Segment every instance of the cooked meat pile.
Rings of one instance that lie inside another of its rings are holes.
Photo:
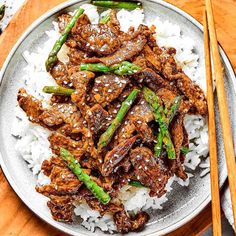
[[[43,162],[41,169],[51,180],[50,184],[43,186],[37,186],[36,190],[49,198],[48,205],[54,219],[58,221],[71,222],[75,220],[73,202],[86,202],[91,208],[99,211],[101,215],[111,213],[117,226],[118,231],[124,233],[131,231],[141,230],[149,218],[148,213],[142,212],[132,216],[126,212],[123,205],[117,198],[120,188],[134,181],[150,189],[150,196],[161,197],[165,192],[165,185],[171,176],[176,175],[184,180],[187,178],[183,165],[185,153],[181,152],[181,147],[188,148],[188,135],[183,125],[184,115],[189,114],[199,114],[203,116],[207,114],[207,103],[203,92],[198,85],[194,84],[175,61],[175,48],[164,49],[157,46],[153,30],[141,24],[138,29],[130,28],[128,32],[122,32],[115,13],[112,9],[109,22],[105,24],[92,24],[84,13],[77,21],[70,33],[65,43],[69,50],[69,62],[65,64],[59,60],[50,71],[51,75],[59,86],[72,89],[72,96],[52,94],[50,107],[44,108],[41,101],[28,94],[24,88],[20,89],[17,98],[20,106],[26,113],[30,121],[38,124],[50,130],[51,134],[48,139],[53,153],[51,159]],[[154,148],[157,143],[161,126],[157,121],[154,111],[142,92],[143,87],[147,87],[159,98],[160,106],[164,108],[163,113],[167,115],[175,102],[175,97],[181,96],[181,100],[177,111],[169,121],[163,118],[167,125],[167,130],[174,147],[175,157],[169,159],[166,144],[163,138],[163,146],[157,158]],[[75,174],[69,169],[67,164],[60,156],[60,148],[64,148],[69,151],[94,182],[101,187],[110,195],[111,201],[107,204],[102,204]],[[82,71],[80,67],[81,63],[101,63],[109,67],[127,60],[141,68],[131,75],[120,75],[109,73]],[[98,143],[101,136],[108,128],[117,115],[122,103],[134,89],[141,90],[132,104],[107,144],[98,149]],[[68,14],[64,14],[59,17],[59,27],[61,32],[72,17]]]

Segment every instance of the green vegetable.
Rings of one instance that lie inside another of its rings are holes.
[[[175,159],[176,157],[176,155],[173,143],[172,142],[168,129],[168,127],[165,122],[165,117],[163,114],[163,108],[160,104],[160,100],[156,94],[153,91],[146,87],[143,88],[143,93],[146,101],[147,101],[151,108],[153,112],[155,120],[159,123],[160,132],[163,138],[163,143],[165,146],[167,153],[169,159]],[[154,149],[155,151],[159,150],[159,147],[156,146]],[[156,155],[159,155],[159,152],[157,152]]]
[[[121,107],[118,112],[115,118],[112,122],[110,126],[108,128],[100,137],[98,144],[98,149],[100,152],[102,148],[108,145],[112,138],[115,132],[120,125],[128,111],[131,107],[138,94],[140,91],[137,89],[133,89],[133,90],[129,95],[122,103]]]
[[[182,146],[180,149],[181,152],[185,155],[192,151],[192,150],[187,147]]]
[[[145,187],[143,184],[138,181],[134,180],[130,180],[128,184],[131,186],[138,187]]]
[[[46,64],[46,70],[49,71],[50,71],[53,66],[54,66],[58,59],[57,56],[58,53],[65,42],[71,30],[80,16],[83,14],[84,10],[85,9],[79,8],[79,10],[78,8],[70,21],[65,28],[64,31],[54,45],[53,48],[50,53],[47,60],[46,61],[45,66]]]
[[[60,95],[71,96],[72,93],[76,91],[75,90],[67,88],[66,88],[59,86],[45,86],[44,85],[43,92],[47,93],[51,93],[49,94],[54,93],[52,94]]]
[[[141,68],[137,65],[129,62],[128,61],[124,61],[119,64],[112,65],[110,68],[112,72],[113,71],[115,74],[122,75],[131,75],[138,72]]]
[[[166,116],[165,120],[167,127],[168,127],[171,122],[178,111],[179,109],[179,107],[183,97],[181,96],[177,96],[174,100],[173,104],[170,109],[171,110],[164,109],[164,112]],[[163,144],[163,138],[162,132],[159,132],[158,135],[157,139],[157,143],[154,147],[154,151],[156,156],[158,157],[160,156]]]
[[[5,7],[6,9],[5,5],[2,5],[0,8],[0,22],[2,20],[5,14]]]
[[[94,63],[96,64],[88,63],[81,63],[80,66],[80,70],[83,71],[101,72],[106,73],[111,72],[110,68],[105,65],[101,63]]]
[[[168,121],[167,120],[167,125],[169,125],[178,111],[182,100],[183,98],[183,96],[179,96],[175,97],[175,98],[173,102],[173,105],[172,105],[170,110],[169,111],[167,115]]]
[[[131,1],[133,2],[125,1],[100,1],[102,0],[94,1],[93,0],[90,2],[94,5],[102,7],[111,8],[115,8],[133,10],[137,8],[141,8],[142,7],[142,3],[137,1]]]
[[[110,14],[107,14],[101,18],[99,22],[101,24],[107,24],[110,20]]]
[[[91,180],[90,176],[83,171],[79,163],[69,151],[63,148],[60,149],[60,154],[62,158],[67,164],[68,166],[71,170],[78,178],[80,181],[84,183],[87,188],[91,191],[98,200],[104,204],[108,204],[111,199],[109,195],[99,186],[92,180]]]
[[[127,61],[124,61],[119,64],[113,65],[110,67],[107,66],[102,63],[81,63],[80,68],[81,71],[88,70],[86,71],[99,72],[108,73],[112,73],[120,75],[131,75],[138,72],[140,69],[140,67],[138,65],[131,63]]]

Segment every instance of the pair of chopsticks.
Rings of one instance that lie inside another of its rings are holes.
[[[204,35],[205,57],[206,68],[207,88],[208,111],[209,115],[209,133],[210,155],[210,165],[211,171],[210,175],[211,179],[212,211],[213,225],[213,235],[217,236],[221,235],[221,223],[220,202],[220,198],[218,176],[217,150],[216,143],[216,130],[215,125],[214,102],[213,87],[212,74],[214,75],[216,82],[217,99],[218,99],[220,118],[223,137],[225,154],[228,174],[228,179],[230,191],[233,212],[234,220],[234,226],[236,230],[236,166],[232,135],[230,124],[230,121],[224,86],[223,70],[220,58],[219,50],[214,22],[214,18],[213,13],[211,0],[205,0],[205,5],[206,9],[204,13]],[[214,68],[212,70],[212,63]]]

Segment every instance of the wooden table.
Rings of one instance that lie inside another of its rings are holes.
[[[13,236],[17,235],[26,236],[30,235],[39,236],[49,235],[52,236],[64,236],[64,234],[51,227],[36,216],[25,206],[14,192],[9,185],[0,169],[0,234],[1,235],[6,236],[10,235]],[[0,67],[3,65],[4,61],[10,50],[20,36],[31,23],[46,11],[63,2],[63,0],[28,0],[14,17],[8,27],[0,37]],[[219,40],[225,50],[231,61],[235,71],[236,70],[236,4],[235,0],[213,0],[215,13],[217,31]],[[201,235],[211,224],[211,209],[209,205],[195,218],[186,225],[167,235],[170,236],[192,236]],[[204,4],[204,0],[168,0],[168,1],[192,15],[202,23],[202,15]]]

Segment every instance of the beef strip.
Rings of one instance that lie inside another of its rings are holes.
[[[151,142],[149,141],[153,139],[150,129],[147,124],[149,122],[153,120],[154,119],[152,111],[151,111],[149,106],[146,101],[142,98],[141,98],[138,104],[131,108],[117,132],[114,138],[115,142],[114,145],[116,145],[121,142],[133,136],[134,132],[136,131],[141,138],[142,138],[144,142]],[[147,129],[146,131],[143,129]]]
[[[71,222],[73,221],[74,209],[76,207],[74,207],[72,202],[59,201],[59,199],[56,203],[56,201],[49,200],[51,201],[48,201],[47,205],[51,212],[53,219],[60,222]]]
[[[153,68],[157,73],[160,73],[162,68],[161,66],[162,66],[160,61],[158,57],[152,50],[148,45],[145,45],[143,52],[144,56],[146,60],[146,63],[150,65],[152,69]]]
[[[191,103],[196,109],[200,115],[206,115],[207,113],[207,102],[204,94],[200,87],[196,84],[191,81],[189,77],[182,73],[180,78],[177,81],[177,85],[180,91],[187,97],[188,97]]]
[[[77,66],[81,64],[82,60],[88,57],[88,54],[85,52],[84,52],[81,50],[74,48],[70,48],[69,51],[68,55],[69,59],[69,63],[68,67],[73,68],[75,66]]]
[[[69,77],[68,74],[67,66],[63,63],[59,61],[53,66],[53,67],[51,71],[50,70],[51,75],[54,79],[58,85],[62,86],[71,87],[72,85]]]
[[[109,115],[107,111],[103,109],[101,105],[100,104],[96,104],[90,109],[88,111],[85,118],[88,124],[90,129],[93,133],[93,134],[97,135],[101,131],[105,131],[107,127],[110,123],[110,122],[108,119]]]
[[[124,210],[122,211],[120,211],[114,214],[113,218],[119,232],[123,234],[123,233],[127,233],[131,231],[141,231],[146,223],[147,223],[149,219],[149,215],[145,212],[140,212],[135,215],[136,216],[131,217],[130,218]]]
[[[74,40],[76,41],[77,47],[87,52],[92,53],[93,53],[98,56],[103,56],[111,54],[118,50],[121,45],[121,42],[119,38],[116,34],[117,31],[110,26],[106,24],[97,24],[99,25],[89,24],[81,25],[77,24],[77,27],[72,28],[71,34]]]
[[[179,177],[184,180],[187,179],[187,175],[184,170],[183,166],[181,162],[180,155],[180,148],[182,147],[184,139],[184,134],[183,119],[183,115],[181,114],[177,116],[176,116],[170,126],[170,131],[173,143],[175,148],[176,158],[177,159],[172,160],[168,160],[170,164],[172,172],[176,174]]]
[[[111,174],[112,173],[114,169],[125,157],[128,153],[132,146],[135,142],[136,141],[136,137],[132,137],[132,138],[126,140],[119,144],[106,154],[104,161],[103,167],[102,168],[102,172],[103,176],[107,176]]]
[[[84,146],[83,142],[79,141],[72,140],[72,139],[56,132],[52,132],[48,138],[48,139],[50,143],[50,147],[52,150],[52,152],[58,155],[60,155],[60,148],[64,148],[71,152],[76,158],[80,159],[80,158],[84,153],[85,151],[83,147]]]
[[[167,183],[169,178],[169,174],[167,169],[163,164],[161,159],[156,160],[151,150],[145,147],[138,147],[136,148],[130,152],[130,159],[134,168],[134,173],[137,179],[144,185],[150,188],[150,196],[156,196],[160,197],[166,192],[165,187]]]
[[[74,69],[76,70],[69,72],[71,73],[70,77],[74,87],[76,88],[76,90],[71,96],[71,100],[78,106],[80,111],[83,116],[84,118],[89,108],[89,107],[86,103],[86,94],[89,87],[90,82],[95,76],[95,74],[91,72],[87,71],[78,71],[78,68]]]
[[[116,64],[118,64],[123,61],[129,60],[140,52],[143,48],[147,41],[142,35],[140,35],[135,38],[129,41],[125,41],[122,45],[114,54],[104,57],[99,57],[95,58],[84,59],[84,62],[90,63],[96,63],[100,62],[106,64],[104,65],[110,66]]]
[[[54,165],[51,172],[49,176],[51,180],[51,183],[47,185],[41,186],[37,186],[36,189],[39,193],[51,195],[50,194],[56,195],[75,194],[78,190],[82,184],[78,179],[67,167],[63,167]]]
[[[106,106],[119,96],[127,84],[128,84],[129,80],[128,78],[110,74],[108,75],[104,75],[100,76],[95,79],[93,88],[92,89],[91,94],[94,100],[98,103],[102,105],[102,108]]]
[[[18,93],[17,97],[17,101],[18,101],[20,107],[24,110],[30,121],[34,122],[39,123],[39,116],[42,114],[43,110],[42,103],[37,99],[27,93],[25,89],[21,88]]]
[[[145,84],[147,86],[151,89],[155,91],[157,91],[161,88],[166,88],[173,91],[177,92],[177,89],[173,86],[171,86],[169,82],[164,79],[154,71],[152,69],[148,68],[145,69],[133,75],[133,77],[137,82],[141,84]]]

